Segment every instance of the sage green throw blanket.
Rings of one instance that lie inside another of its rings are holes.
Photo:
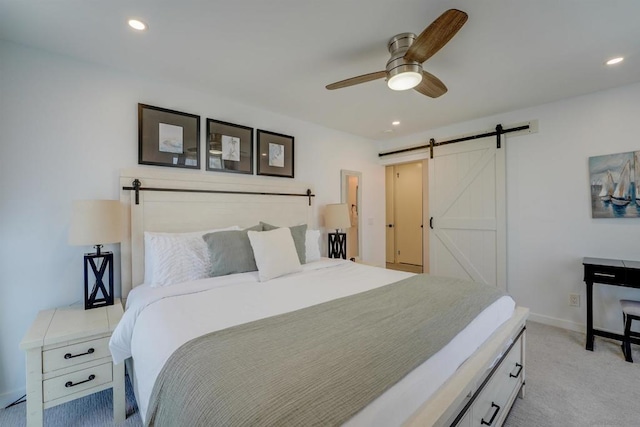
[[[146,419],[149,426],[334,426],[342,424],[442,348],[474,319],[481,311],[504,294],[490,286],[449,278],[417,275],[398,282],[368,291],[295,311],[217,331],[194,339],[181,347],[169,358],[157,379],[152,393]]]

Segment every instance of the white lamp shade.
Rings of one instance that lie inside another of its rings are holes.
[[[351,223],[347,204],[328,204],[325,208],[325,227],[329,229],[345,229],[350,227]]]
[[[68,238],[69,244],[78,246],[106,244],[120,242],[122,238],[122,219],[123,213],[121,203],[116,200],[87,200],[73,202],[71,222]]]

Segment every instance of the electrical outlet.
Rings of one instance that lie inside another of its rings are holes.
[[[578,294],[569,294],[569,306],[580,307],[580,295]]]

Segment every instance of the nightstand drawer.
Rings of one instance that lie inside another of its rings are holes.
[[[109,337],[98,339],[49,350],[43,352],[43,372],[48,372],[76,365],[106,357],[110,357],[108,345],[109,341]]]
[[[43,400],[46,402],[53,400],[75,393],[95,387],[112,381],[112,362],[100,365],[50,379],[43,382]]]

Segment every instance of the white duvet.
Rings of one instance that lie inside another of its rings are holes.
[[[186,342],[203,334],[251,321],[276,315],[379,287],[408,277],[413,274],[355,264],[349,261],[324,259],[303,266],[303,271],[266,282],[258,282],[258,272],[253,272],[187,282],[168,287],[154,288],[144,285],[134,288],[128,296],[126,311],[111,338],[110,349],[115,363],[120,363],[133,356],[135,370],[134,384],[140,415],[145,419],[151,393],[156,379],[163,366],[173,352]],[[445,347],[366,407],[348,422],[348,426],[386,426],[399,425],[418,409],[493,332],[512,315],[516,303],[505,295],[486,309]]]

